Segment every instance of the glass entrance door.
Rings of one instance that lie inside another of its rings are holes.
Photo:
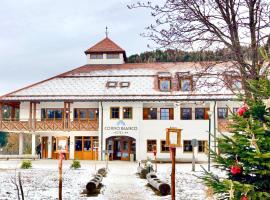
[[[114,143],[114,160],[121,160],[122,153],[121,150],[121,140],[115,140]]]

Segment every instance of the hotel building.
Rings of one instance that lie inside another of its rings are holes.
[[[235,112],[241,104],[232,100],[236,98],[232,90],[224,86],[214,86],[213,81],[219,79],[226,79],[230,77],[234,80],[232,75],[227,73],[222,74],[223,64],[214,64],[211,74],[202,72],[199,77],[197,72],[204,69],[205,64],[201,63],[178,62],[174,63],[127,63],[126,52],[107,37],[86,51],[87,64],[75,69],[31,85],[0,97],[0,130],[19,134],[19,155],[23,154],[23,140],[26,135],[32,135],[32,156],[36,154],[35,150],[39,137],[41,144],[42,158],[57,159],[59,150],[65,150],[67,159],[104,160],[106,151],[108,153],[110,160],[144,160],[149,157],[153,159],[153,150],[157,150],[157,159],[166,160],[170,158],[169,148],[165,145],[166,129],[171,128],[181,129],[181,147],[177,148],[176,158],[181,161],[190,161],[192,157],[191,139],[196,139],[199,145],[194,149],[197,161],[207,161],[207,155],[209,126],[212,135],[217,135],[221,132],[227,132],[228,116],[231,112]],[[213,140],[211,147],[215,149]],[[236,85],[236,81],[231,82]]]

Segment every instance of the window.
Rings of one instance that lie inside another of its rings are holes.
[[[173,120],[174,118],[174,113],[173,108],[161,108],[160,111],[160,119],[163,120]]]
[[[113,88],[117,87],[117,82],[113,81],[108,81],[106,84],[107,87],[109,88]]]
[[[91,151],[91,138],[89,137],[83,137],[84,145],[84,151]]]
[[[101,53],[98,53],[94,54],[90,54],[90,59],[103,59],[103,54]]]
[[[198,141],[198,152],[204,152],[204,154],[207,150],[207,141]]]
[[[181,119],[184,120],[191,120],[192,118],[192,108],[181,108]]]
[[[107,55],[107,59],[119,59],[120,58],[119,53],[108,53]]]
[[[209,119],[208,112],[206,112],[210,109],[206,108],[195,108],[195,119],[198,120],[204,120]]]
[[[166,153],[170,152],[169,148],[170,147],[166,146],[166,141],[165,140],[161,140],[161,147],[160,145],[161,149],[161,151],[160,149],[161,153]]]
[[[41,109],[41,116],[42,120],[48,119],[49,120],[62,120],[63,116],[63,109],[59,108],[60,109]]]
[[[183,151],[186,152],[192,152],[192,149],[191,140],[184,140],[184,144]]]
[[[123,119],[132,119],[132,107],[123,107]]]
[[[160,79],[159,82],[159,89],[162,91],[169,91],[171,88],[171,83],[170,79]]]
[[[147,140],[147,152],[154,152],[152,151],[156,150],[156,140]]]
[[[226,119],[228,116],[228,109],[226,108],[218,108],[218,119]]]
[[[75,137],[75,151],[82,151],[82,137]]]
[[[120,82],[120,86],[121,88],[128,87],[130,86],[130,82]]]
[[[146,120],[150,120],[157,119],[157,108],[143,108],[143,119]]]
[[[120,111],[119,113],[120,109],[119,107],[111,107],[110,111],[111,109],[110,115],[112,120],[113,119],[119,119],[120,117]]]
[[[74,119],[79,120],[97,120],[98,118],[98,109],[96,108],[85,109],[85,108],[79,108],[74,109]]]
[[[190,78],[186,78],[188,79],[180,79],[180,90],[183,91],[191,91],[192,89],[192,79]]]

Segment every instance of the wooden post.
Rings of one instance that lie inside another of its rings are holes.
[[[63,157],[64,157],[63,153],[60,152],[59,155],[59,167],[58,165],[59,171],[59,200],[62,200],[62,171]]]
[[[175,162],[176,152],[176,148],[174,147],[170,147],[170,150],[172,162],[172,166],[171,179],[171,196],[172,200],[175,200]]]
[[[32,130],[32,104],[34,103],[30,102],[30,106],[29,115],[29,129]]]
[[[65,101],[64,103],[64,115],[63,113],[64,119],[63,118],[64,128],[64,132],[66,129],[66,124],[67,120],[66,122],[67,110],[67,106],[66,108],[67,103]]]
[[[0,129],[2,129],[2,105],[3,105],[1,101],[0,103]]]
[[[34,111],[33,116],[33,123],[32,124],[34,132],[36,128],[36,104],[38,103],[34,102],[33,105],[34,103],[34,109],[33,113]]]
[[[70,129],[70,102],[67,103],[68,112],[68,116],[66,117],[68,117],[67,122],[67,128]]]

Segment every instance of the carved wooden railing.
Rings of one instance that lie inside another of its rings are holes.
[[[34,128],[34,130],[39,131],[63,131],[64,129],[64,124],[62,120],[47,120],[45,121],[36,121]]]
[[[45,120],[37,121],[30,123],[30,121],[21,121],[7,120],[4,120],[0,121],[0,131],[5,131],[9,132],[16,131],[64,131],[97,131],[99,126],[97,120],[85,120],[77,121],[79,120],[69,122],[69,124],[66,122],[65,124],[63,120]]]
[[[77,121],[79,120],[73,120],[75,121],[71,121],[70,126],[70,130],[73,131],[97,131],[99,126],[98,121],[96,120],[83,120]]]
[[[0,130],[3,131],[29,131],[29,122],[27,121],[20,121],[8,120],[4,120],[0,122]]]

